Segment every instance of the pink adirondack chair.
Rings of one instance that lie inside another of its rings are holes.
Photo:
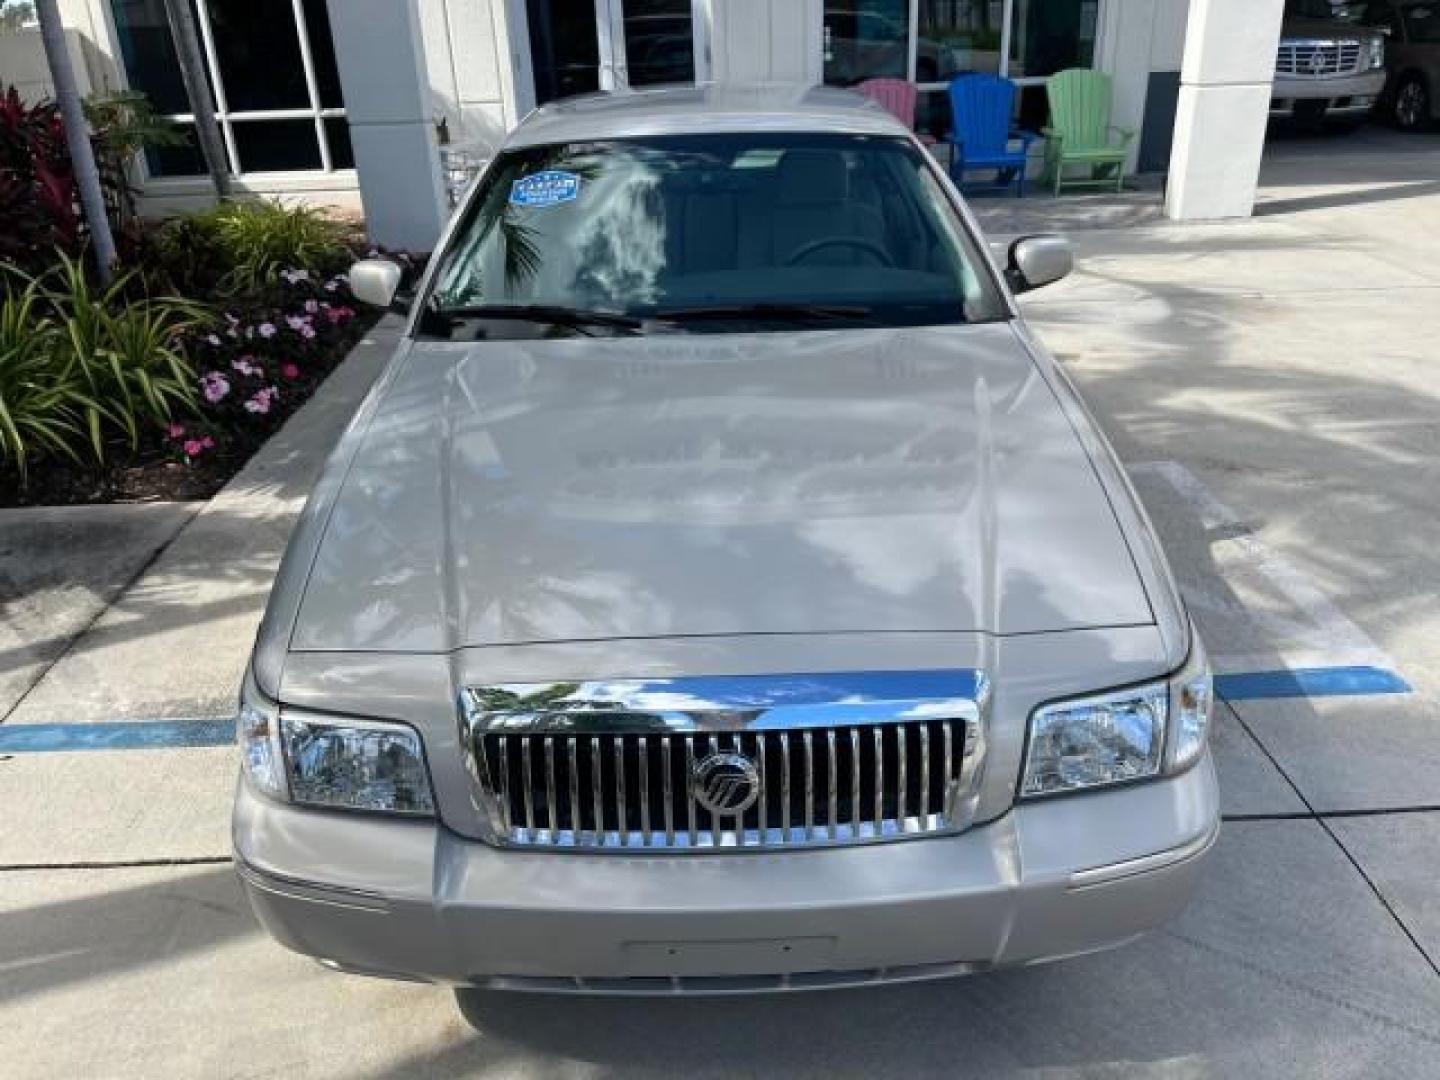
[[[909,81],[896,78],[883,77],[866,80],[855,87],[858,92],[875,101],[914,131],[918,94],[917,87]],[[920,134],[921,141],[928,144],[935,141],[927,134]]]

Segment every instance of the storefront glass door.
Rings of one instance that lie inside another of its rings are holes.
[[[697,75],[696,21],[691,0],[525,0],[535,104],[583,93],[677,82],[695,82]]]

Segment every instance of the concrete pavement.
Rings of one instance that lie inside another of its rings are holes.
[[[444,990],[333,975],[274,946],[252,921],[225,858],[224,813],[236,765],[228,749],[18,755],[0,765],[0,879],[0,1056],[6,1076],[477,1076],[812,1075],[1433,1077],[1440,1074],[1440,905],[1440,786],[1430,766],[1440,693],[1440,550],[1433,541],[1440,401],[1432,370],[1439,340],[1440,143],[1376,132],[1354,141],[1292,139],[1275,148],[1256,221],[1175,229],[1144,215],[1145,193],[1088,218],[1073,200],[980,203],[998,233],[1066,223],[1081,250],[1075,279],[1024,300],[1033,323],[1065,363],[1130,467],[1222,671],[1367,663],[1396,671],[1414,690],[1401,696],[1234,700],[1219,713],[1215,743],[1228,822],[1200,897],[1173,926],[1117,953],[950,983],[750,1000],[636,1002],[493,997],[478,1035],[463,1025]],[[27,695],[14,722],[74,717],[195,715],[228,703],[282,536],[320,451],[355,398],[315,401],[317,428],[284,433],[292,448],[251,491],[275,494],[263,510],[245,502],[260,537],[231,577],[230,603],[211,593],[223,530],[198,534],[213,503]]]

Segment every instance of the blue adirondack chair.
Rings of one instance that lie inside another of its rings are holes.
[[[1013,129],[1012,124],[1016,87],[1010,80],[988,74],[970,74],[956,77],[948,84],[954,128],[950,138],[954,151],[950,172],[957,185],[963,185],[965,173],[976,170],[997,170],[994,187],[1002,190],[1014,183],[1017,197],[1024,195],[1029,146],[1038,138],[1035,134]]]

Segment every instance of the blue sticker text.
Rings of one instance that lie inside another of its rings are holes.
[[[557,170],[545,170],[519,179],[514,182],[509,200],[511,204],[523,207],[547,207],[574,200],[578,197],[580,177],[573,173]]]

